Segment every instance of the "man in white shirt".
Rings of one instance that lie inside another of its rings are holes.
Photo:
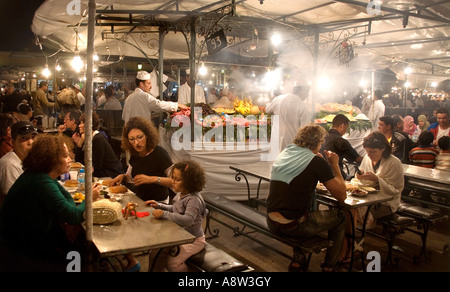
[[[207,94],[206,100],[207,98],[207,103],[209,104],[213,104],[219,100],[218,95],[217,97],[217,92],[216,88],[211,88],[208,95]]]
[[[6,195],[11,187],[19,176],[23,173],[22,162],[25,157],[28,153],[37,134],[37,131],[31,123],[24,121],[20,121],[11,126],[11,132],[13,144],[13,150],[4,155],[0,160],[0,176],[1,194]]]
[[[310,107],[304,102],[309,94],[309,86],[305,85],[306,86],[297,86],[293,88],[293,92],[289,94],[280,95],[274,98],[270,104],[266,108],[266,112],[279,116],[279,140],[280,146],[279,151],[281,152],[288,144],[292,144],[295,137],[299,129],[307,125],[311,122],[311,113],[309,109]],[[273,128],[271,133],[274,133]]]
[[[73,87],[76,93],[80,103],[80,107],[83,107],[85,104],[85,98],[81,92],[81,86],[79,84],[75,84]]]
[[[385,106],[382,100],[382,94],[381,90],[375,90],[374,95],[374,100],[368,112],[367,117],[371,120],[372,124],[372,132],[374,131],[378,131],[379,122],[379,118],[384,116],[385,112]]]
[[[178,88],[178,103],[183,105],[190,104],[191,100],[191,86],[193,85],[190,76],[188,69],[186,72],[186,82]],[[203,88],[199,85],[195,84],[195,96],[194,103],[206,103],[205,94]]]
[[[135,82],[137,87],[134,92],[127,97],[125,101],[122,114],[122,118],[126,123],[131,117],[140,116],[147,119],[151,122],[152,111],[158,111],[160,110],[168,112],[172,112],[177,111],[178,108],[182,109],[187,107],[183,105],[173,102],[163,101],[155,98],[149,93],[152,87],[151,82],[151,77],[149,73],[145,71],[139,71],[136,78]]]
[[[437,121],[439,122],[431,124],[428,129],[432,132],[435,138],[432,144],[436,146],[439,151],[438,143],[437,143],[441,137],[446,136],[450,136],[450,128],[449,111],[445,108],[440,108],[436,111]]]

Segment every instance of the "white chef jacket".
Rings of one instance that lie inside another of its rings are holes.
[[[185,105],[191,102],[191,88],[186,81],[183,85],[178,88],[178,103]],[[195,85],[195,98],[194,103],[206,103],[205,95],[204,92],[203,88],[199,85]]]
[[[307,104],[297,95],[290,93],[291,94],[286,94],[275,97],[272,101],[266,108],[266,112],[272,114],[279,116],[279,140],[280,146],[279,151],[281,152],[288,144],[292,144],[297,133],[300,128],[310,124],[311,120],[311,113]],[[272,127],[272,135],[276,134],[275,131],[276,127]]]
[[[78,91],[77,96],[80,102],[80,106],[86,105],[85,104],[85,98],[81,92],[79,92]]]
[[[367,115],[367,117],[371,120],[372,124],[372,131],[378,131],[379,118],[385,115],[385,106],[382,100],[376,100],[371,106]]]
[[[126,123],[131,117],[140,116],[147,119],[151,121],[151,115],[152,111],[157,111],[161,110],[169,112],[173,112],[177,110],[178,106],[178,103],[165,101],[160,100],[145,92],[141,88],[136,88],[135,91],[126,98],[125,101],[122,114],[122,118]]]

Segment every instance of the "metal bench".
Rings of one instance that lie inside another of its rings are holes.
[[[209,225],[211,219],[233,230],[236,235],[243,235],[250,239],[291,260],[295,263],[301,263],[302,271],[307,271],[311,257],[313,252],[318,253],[324,248],[328,247],[330,242],[327,238],[317,235],[307,239],[297,239],[286,237],[282,237],[270,231],[266,221],[266,214],[251,208],[241,203],[229,199],[221,195],[211,194],[203,194],[203,197],[210,212],[209,212],[206,223],[206,230],[214,237],[219,236],[219,230],[211,230]],[[251,232],[243,232],[246,226],[258,232],[276,240],[293,248],[293,255],[288,255],[271,245],[251,235]],[[235,226],[232,226],[216,217],[212,216],[211,211],[215,211],[245,226],[241,229]]]
[[[419,235],[422,241],[422,245],[420,253],[418,256],[414,256],[414,262],[418,261],[423,255],[426,259],[430,257],[430,252],[427,251],[427,238],[430,227],[437,222],[448,219],[447,215],[435,210],[414,205],[402,202],[397,210],[397,214],[404,216],[407,216],[414,219],[417,223],[417,230],[407,228],[405,229],[409,231]],[[418,230],[423,230],[422,232]]]

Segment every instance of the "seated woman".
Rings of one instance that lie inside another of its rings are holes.
[[[311,125],[301,128],[294,139],[294,144],[289,144],[279,155],[273,165],[272,169],[269,194],[267,201],[267,220],[268,226],[271,231],[280,235],[295,238],[307,238],[328,230],[329,239],[335,243],[328,248],[323,267],[323,271],[332,271],[336,268],[340,255],[345,235],[345,230],[347,222],[346,216],[337,208],[329,210],[313,210],[312,206],[315,198],[315,188],[318,182],[322,182],[334,197],[339,201],[343,202],[346,198],[346,187],[340,171],[338,155],[332,152],[324,151],[329,164],[321,156],[317,155],[327,133],[325,129],[317,125]],[[295,269],[300,267],[301,263],[291,262],[291,268]]]
[[[130,154],[129,166],[125,174],[120,174],[112,180],[111,185],[130,183],[132,184],[131,188],[143,201],[153,200],[166,203],[168,202],[169,189],[172,185],[172,179],[167,177],[170,169],[173,163],[169,155],[165,149],[158,145],[159,139],[158,131],[150,121],[141,117],[133,117],[125,124],[122,135],[122,146],[124,150]]]
[[[0,240],[1,244],[0,267],[2,271],[12,270],[31,271],[60,270],[65,271],[67,264],[66,256],[69,251],[76,250],[70,241],[76,239],[65,234],[70,230],[67,225],[78,225],[84,221],[85,201],[77,206],[71,196],[56,179],[62,174],[69,171],[70,159],[67,145],[71,141],[59,135],[42,134],[38,136],[28,154],[23,161],[24,172],[11,187],[0,212]],[[93,202],[99,198],[100,186],[93,187]]]
[[[379,132],[373,132],[363,139],[363,146],[367,153],[363,159],[359,168],[362,174],[357,174],[357,178],[362,181],[379,188],[379,192],[393,197],[393,200],[383,203],[377,208],[372,208],[368,218],[368,228],[370,223],[379,218],[387,216],[396,212],[400,203],[401,197],[401,193],[404,187],[404,174],[403,165],[399,159],[391,154],[392,148],[384,135]],[[360,214],[365,214],[365,208],[360,208]]]
[[[153,200],[159,202],[168,203],[169,197],[169,189],[172,185],[172,179],[168,177],[170,169],[173,164],[171,159],[166,150],[158,145],[159,141],[159,135],[157,130],[150,120],[140,117],[133,117],[128,120],[124,127],[122,134],[122,147],[130,156],[129,165],[125,174],[121,174],[117,176],[111,181],[110,186],[120,184],[125,184],[140,198],[145,201]],[[126,271],[134,272],[140,270],[140,264],[132,254],[125,255],[128,262]]]
[[[94,112],[92,114],[92,153],[93,175],[95,177],[111,177],[113,178],[124,173],[120,161],[115,154],[114,151],[104,135],[99,132],[99,126],[100,124],[98,115]],[[75,160],[78,162],[84,163],[85,131],[85,116],[83,113],[80,119],[79,130],[80,134],[75,133],[72,137],[76,144],[75,151]]]

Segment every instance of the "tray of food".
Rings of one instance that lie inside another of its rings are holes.
[[[349,194],[349,195],[357,197],[363,197],[367,196],[368,192],[366,190],[359,188],[355,188],[348,192]]]

